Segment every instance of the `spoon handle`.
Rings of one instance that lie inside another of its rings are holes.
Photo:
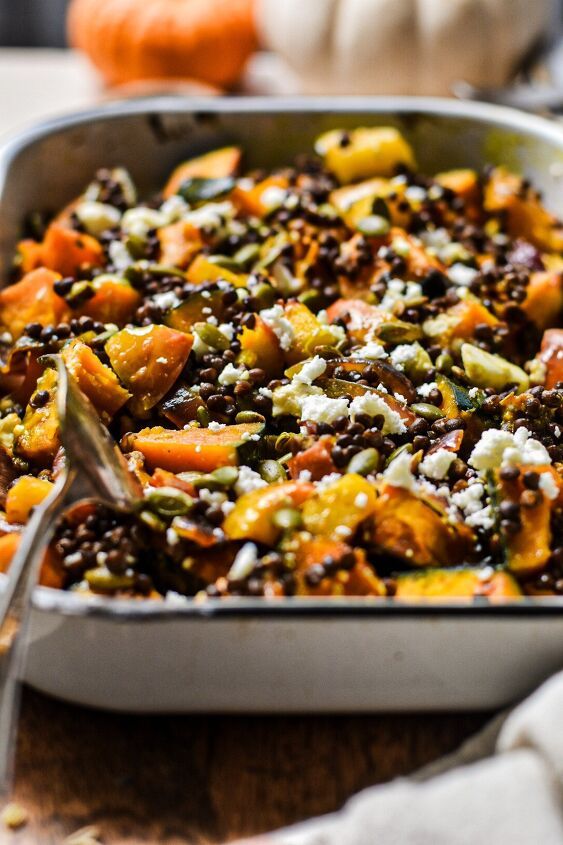
[[[20,681],[27,644],[27,634],[33,590],[37,583],[44,552],[54,532],[57,519],[65,507],[67,492],[73,480],[73,472],[62,476],[45,502],[35,509],[28,524],[22,534],[19,546],[11,562],[8,576],[0,598],[0,795],[8,797],[12,784],[15,744],[20,697]]]

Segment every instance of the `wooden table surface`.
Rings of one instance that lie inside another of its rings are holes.
[[[311,816],[336,810],[354,793],[366,787],[408,773],[450,751],[484,723],[490,714],[477,714],[254,717],[226,716],[134,716],[104,713],[67,705],[26,689],[23,700],[14,799],[29,811],[29,823],[17,833],[0,830],[1,845],[62,845],[65,836],[86,825],[97,825],[104,845],[179,845],[220,842],[286,825]]]

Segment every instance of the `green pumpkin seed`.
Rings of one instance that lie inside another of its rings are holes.
[[[412,443],[407,443],[392,451],[387,458],[385,465],[387,467],[397,457],[404,452],[412,454],[413,450]]]
[[[196,413],[196,418],[202,428],[208,428],[210,420],[210,416],[206,406],[202,405],[197,408]]]
[[[288,296],[295,295],[302,286],[302,282],[294,276],[287,266],[280,261],[278,261],[273,268],[273,276],[276,283],[277,290],[284,296]]]
[[[222,177],[214,179],[192,178],[183,181],[177,193],[189,204],[195,204],[201,202],[207,202],[223,196],[230,192],[234,187],[236,183],[234,177]]]
[[[73,308],[78,307],[90,299],[95,295],[94,287],[90,281],[77,281],[72,286],[70,292],[66,297],[66,302]]]
[[[264,282],[251,288],[252,297],[257,301],[259,309],[260,310],[266,309],[272,307],[276,299],[276,293],[272,286]]]
[[[437,371],[447,374],[447,373],[451,372],[452,366],[454,365],[454,361],[451,355],[447,352],[441,352],[436,359],[435,364]]]
[[[263,480],[270,484],[287,480],[287,474],[284,468],[277,460],[268,459],[260,462],[258,469],[259,473]]]
[[[369,237],[381,237],[389,233],[391,227],[389,220],[382,216],[374,214],[372,214],[358,221],[356,228],[360,233]]]
[[[366,476],[372,472],[376,471],[380,462],[380,454],[377,449],[371,447],[362,450],[352,457],[347,467],[347,472]]]
[[[240,266],[237,261],[233,258],[229,256],[221,255],[211,255],[207,257],[207,261],[212,264],[222,267],[222,268],[236,272],[240,272]]]
[[[278,528],[284,531],[294,531],[301,527],[302,523],[301,513],[296,509],[289,507],[284,507],[275,512],[272,518],[272,523]]]
[[[315,346],[313,350],[314,354],[326,360],[338,359],[343,357],[341,352],[335,347],[330,346],[326,345]]]
[[[114,574],[104,566],[100,566],[93,569],[90,569],[85,572],[85,578],[89,586],[93,589],[108,591],[112,591],[129,588],[133,586],[135,579],[134,575],[131,571],[121,574]]]
[[[237,481],[238,475],[238,471],[237,467],[231,466],[224,466],[216,469],[210,474],[222,488],[227,488],[232,486]]]
[[[146,238],[139,235],[130,234],[125,241],[125,246],[132,257],[136,260],[142,260],[146,255],[147,247],[148,243]]]
[[[305,304],[310,310],[314,311],[319,310],[323,302],[323,298],[320,292],[313,290],[308,290],[298,295],[298,299],[301,303]]]
[[[247,267],[257,261],[260,255],[260,246],[256,243],[249,243],[240,248],[235,254],[233,258],[238,265],[243,267]]]
[[[209,323],[197,322],[193,328],[203,342],[214,349],[221,351],[225,351],[230,348],[230,342],[226,336],[215,326]]]
[[[379,339],[388,342],[396,344],[405,343],[411,343],[421,338],[423,333],[422,328],[418,325],[399,320],[391,320],[380,325],[377,329],[376,333]]]
[[[139,515],[139,518],[148,528],[156,533],[164,533],[167,528],[167,524],[154,513],[149,510],[142,510]]]
[[[261,414],[257,412],[249,410],[244,410],[236,414],[235,421],[236,424],[261,423],[265,423],[265,417]]]
[[[160,516],[166,518],[171,518],[187,514],[192,508],[194,503],[194,499],[179,489],[172,487],[161,487],[150,492],[146,498],[145,502],[151,510],[155,512]]]
[[[429,422],[434,422],[444,417],[445,415],[439,408],[431,404],[422,402],[420,403],[415,403],[409,407],[414,413]]]

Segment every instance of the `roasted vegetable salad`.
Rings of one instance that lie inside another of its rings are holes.
[[[32,214],[15,256],[12,283],[0,290],[0,568],[6,570],[30,513],[48,494],[64,463],[56,407],[57,375],[41,356],[59,351],[68,370],[112,434],[145,489],[139,513],[126,517],[92,505],[78,505],[65,516],[46,554],[41,583],[86,594],[163,598],[243,596],[361,596],[498,600],[563,593],[563,228],[526,179],[501,167],[421,175],[411,146],[393,127],[331,130],[293,164],[270,171],[244,171],[244,152],[233,146],[214,150],[179,165],[157,196],[141,201],[125,169],[100,170],[82,194],[56,215]]]

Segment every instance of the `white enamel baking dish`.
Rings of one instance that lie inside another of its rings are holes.
[[[24,679],[36,688],[67,700],[103,708],[142,712],[239,711],[354,711],[493,708],[515,700],[563,664],[563,599],[532,599],[491,606],[487,602],[411,605],[376,599],[298,600],[231,599],[208,603],[89,600],[41,587],[35,593],[31,639]],[[56,120],[30,130],[8,143],[0,153],[0,270],[5,274],[22,219],[29,210],[60,207],[75,196],[99,166],[128,166],[142,193],[154,190],[177,161],[227,142],[241,143],[250,166],[279,164],[308,149],[320,131],[337,126],[396,124],[414,145],[421,168],[426,171],[503,162],[528,174],[543,191],[548,205],[563,215],[563,130],[545,120],[497,107],[440,100],[388,98],[327,100],[181,100],[177,98],[130,102]]]

